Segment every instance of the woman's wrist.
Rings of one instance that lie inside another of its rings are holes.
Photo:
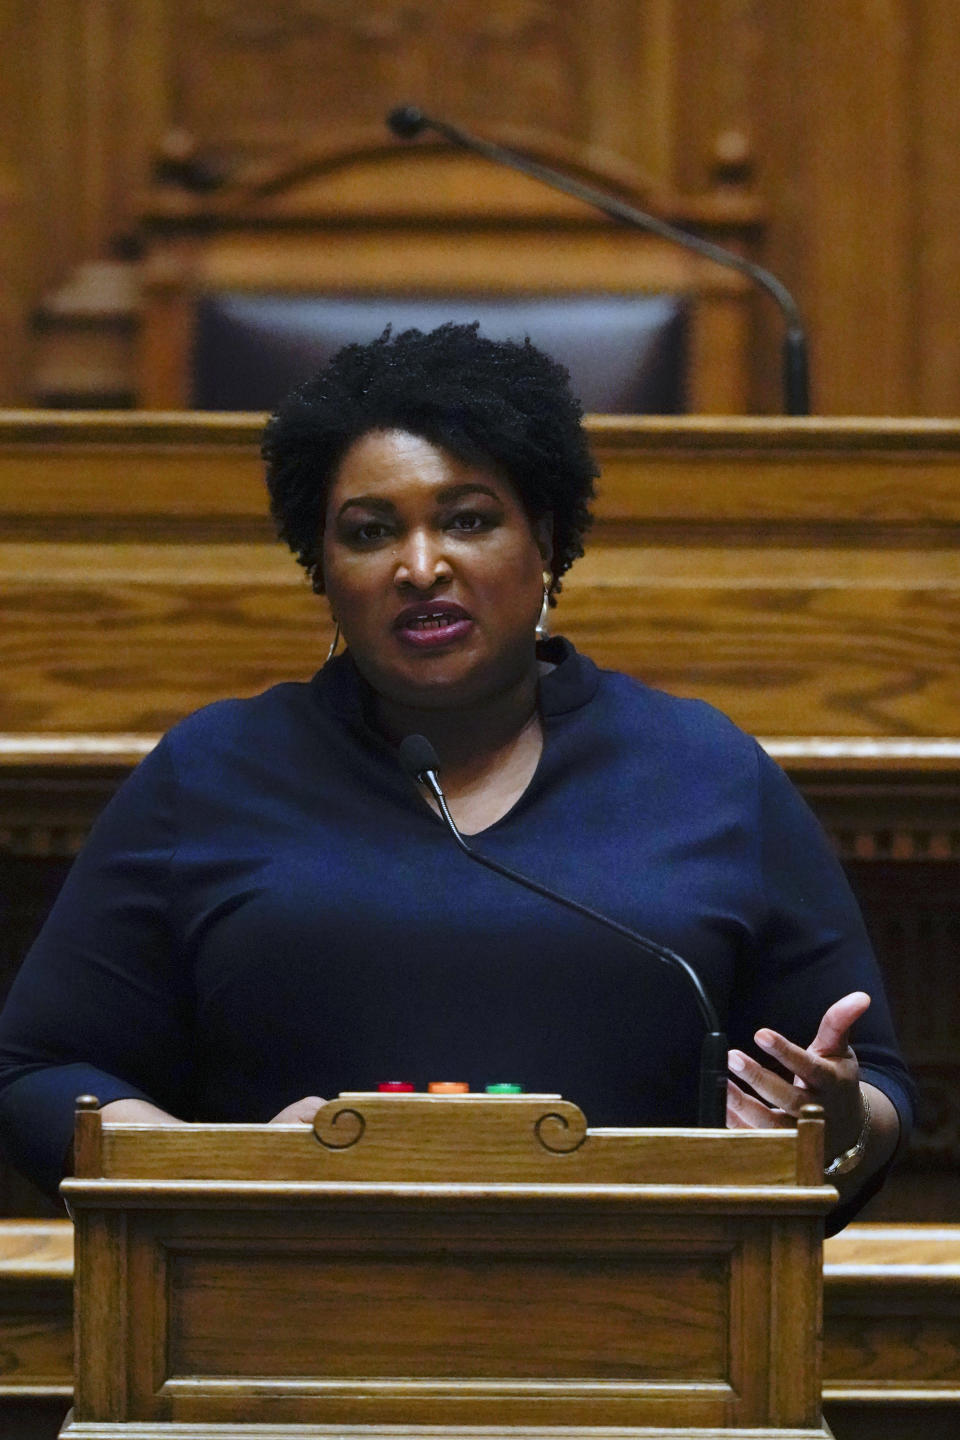
[[[824,1173],[825,1178],[830,1179],[850,1173],[860,1165],[866,1152],[871,1126],[872,1109],[868,1093],[861,1084],[858,1088],[861,1108],[861,1123],[859,1132],[853,1144],[835,1155],[825,1168]]]
[[[825,1176],[836,1186],[842,1197],[853,1195],[861,1188],[868,1178],[888,1163],[896,1152],[900,1136],[900,1117],[893,1103],[883,1091],[868,1082],[861,1082],[861,1093],[870,1112],[862,1151],[855,1165],[844,1173]]]

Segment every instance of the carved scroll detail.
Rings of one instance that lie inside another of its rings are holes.
[[[587,1126],[585,1117],[579,1111],[572,1117],[556,1112],[547,1112],[540,1117],[535,1126],[535,1134],[543,1148],[554,1154],[570,1154],[577,1150],[583,1143],[586,1138]]]
[[[315,1116],[313,1128],[318,1141],[328,1149],[339,1150],[348,1149],[360,1140],[366,1128],[366,1121],[359,1111],[351,1107],[339,1107],[334,1104],[321,1107]]]

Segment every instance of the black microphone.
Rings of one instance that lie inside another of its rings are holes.
[[[748,277],[774,298],[786,322],[782,353],[783,404],[786,415],[805,416],[810,414],[808,345],[805,330],[795,301],[783,283],[768,270],[723,247],[714,244],[526,156],[473,135],[445,121],[428,116],[416,106],[404,105],[389,111],[386,124],[397,137],[408,141],[430,129],[454,144],[498,164],[506,166],[589,204],[612,218],[634,225]]]
[[[701,1054],[698,1125],[704,1128],[726,1128],[727,1039],[721,1028],[716,1010],[700,978],[690,964],[675,952],[591,908],[558,893],[473,849],[461,833],[451,815],[438,777],[439,761],[432,744],[422,734],[410,734],[399,745],[400,762],[407,774],[430,790],[439,807],[441,815],[456,843],[466,855],[483,866],[537,894],[605,927],[628,941],[648,955],[683,973],[693,988],[706,1028]]]

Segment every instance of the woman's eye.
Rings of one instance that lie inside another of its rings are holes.
[[[490,523],[489,517],[477,512],[464,511],[455,515],[450,522],[450,527],[455,530],[469,532],[480,530],[488,527]]]
[[[359,544],[372,543],[382,540],[390,534],[389,526],[383,521],[370,520],[359,524],[353,527],[350,533],[350,539]]]

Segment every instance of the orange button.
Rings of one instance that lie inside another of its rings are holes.
[[[428,1085],[428,1092],[436,1094],[464,1094],[469,1093],[469,1085],[464,1082],[430,1082]]]

